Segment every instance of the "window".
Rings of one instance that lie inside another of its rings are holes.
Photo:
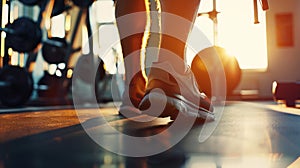
[[[268,65],[267,56],[266,28],[266,19],[265,14],[259,6],[259,18],[260,24],[254,24],[253,1],[235,0],[227,0],[225,1],[217,0],[217,11],[219,11],[218,18],[218,28],[217,41],[216,45],[220,46],[226,49],[229,54],[236,57],[242,69],[266,69]],[[207,36],[213,44],[213,22],[206,16],[201,16],[197,18],[195,25],[196,24]],[[207,12],[212,10],[212,0],[202,0],[200,4],[199,12]]]

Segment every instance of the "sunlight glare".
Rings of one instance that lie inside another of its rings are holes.
[[[267,68],[267,55],[266,32],[266,22],[265,14],[259,6],[259,18],[260,24],[254,24],[253,10],[253,6],[252,1],[229,0],[225,2],[220,0],[220,10],[221,12],[219,16],[219,44],[225,48],[229,54],[235,56],[239,62],[241,69],[263,69]],[[233,5],[238,7],[239,8],[233,7]]]
[[[253,1],[229,0],[225,1],[217,0],[217,9],[220,13],[218,16],[218,29],[217,42],[218,46],[225,48],[229,55],[236,57],[239,63],[241,69],[266,69],[268,65],[266,34],[266,16],[260,5],[258,7],[260,24],[254,24]],[[101,0],[94,3],[94,7],[98,7],[96,13],[97,18],[97,22],[106,22],[114,20],[114,7],[111,1]],[[195,24],[207,37],[212,44],[213,41],[213,22],[206,16],[201,16],[196,19]],[[212,0],[203,0],[200,5],[199,12],[207,12],[212,10]],[[189,50],[187,56],[191,55],[193,59],[193,55]]]
[[[230,0],[224,1],[217,0],[217,11],[220,12],[218,16],[218,26],[217,41],[217,45],[222,47],[226,49],[229,55],[235,56],[237,59],[241,68],[244,69],[266,69],[268,64],[267,59],[266,27],[266,17],[260,6],[258,7],[259,14],[259,18],[260,24],[254,24],[253,7],[253,1]],[[195,25],[200,28],[211,42],[213,42],[213,22],[206,16],[201,16],[196,19]],[[201,2],[199,12],[206,12],[212,10],[212,0],[208,0]]]

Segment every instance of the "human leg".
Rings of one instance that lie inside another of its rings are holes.
[[[161,8],[162,12],[161,23],[162,34],[161,39],[161,48],[158,62],[162,62],[167,61],[172,63],[175,68],[179,71],[181,70],[185,70],[186,68],[184,61],[185,52],[186,44],[187,39],[193,25],[199,6],[200,0],[191,0],[187,1],[181,0],[160,0]],[[175,55],[178,56],[173,59],[171,58]]]
[[[169,0],[161,0],[162,17],[161,22],[162,35],[158,61],[152,65],[148,78],[149,80],[145,95],[140,104],[140,109],[145,113],[154,116],[166,117],[169,116],[174,119],[177,115],[179,111],[188,116],[195,117],[206,118],[208,117],[213,118],[213,109],[209,100],[204,93],[200,92],[195,79],[190,69],[186,65],[184,60],[185,54],[186,42],[194,22],[200,0],[192,0],[188,1],[180,0],[175,1]],[[166,107],[162,110],[157,108],[159,103],[166,103]]]
[[[140,53],[142,46],[144,32],[146,25],[147,17],[145,12],[146,10],[146,4],[144,0],[131,0],[130,3],[126,0],[117,0],[116,5],[116,17],[118,29],[121,41],[122,50],[125,66],[125,90],[123,96],[123,101],[119,112],[126,111],[134,111],[138,105],[141,99],[144,95],[145,89],[145,79],[142,74]],[[133,14],[137,12],[140,12],[140,14]]]

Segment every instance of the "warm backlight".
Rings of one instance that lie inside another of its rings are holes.
[[[266,31],[266,21],[265,14],[259,6],[259,24],[254,24],[253,1],[235,0],[227,0],[225,1],[217,0],[217,9],[220,13],[218,15],[217,40],[216,44],[226,49],[229,54],[236,57],[242,69],[267,69],[267,54]],[[201,17],[208,17],[206,16],[200,16],[197,20],[196,25],[200,27],[207,36],[213,43],[213,30],[212,21],[208,19],[204,19]],[[204,12],[212,10],[212,5],[208,4],[213,2],[212,1],[202,1],[202,5],[201,3],[200,6],[199,12]]]

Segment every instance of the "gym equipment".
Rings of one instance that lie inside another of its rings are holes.
[[[217,29],[218,25],[218,17],[217,17],[220,12],[218,12],[216,8],[217,8],[216,0],[212,0],[213,2],[213,9],[211,11],[202,13],[198,13],[197,17],[198,16],[208,15],[209,19],[211,19],[213,22],[213,41],[214,39],[213,44],[216,45],[217,45],[218,40],[217,37],[218,33]]]
[[[20,2],[26,5],[31,6],[37,5],[40,1],[41,0],[19,0]]]
[[[51,17],[56,16],[60,14],[66,10],[66,6],[64,0],[55,0],[54,3],[54,5],[52,11]],[[32,6],[37,5],[42,6],[45,1],[47,5],[47,1],[45,0],[18,0],[25,5]],[[43,7],[40,8],[44,9]]]
[[[106,74],[103,61],[98,57],[98,63],[95,64],[98,65],[97,70],[95,75],[91,75],[95,73],[96,72],[92,72],[92,67],[91,69],[92,64],[94,64],[93,60],[91,60],[93,57],[89,55],[81,55],[78,59],[76,66],[77,68],[76,67],[77,71],[79,69],[81,71],[75,73],[78,74],[78,78],[80,79],[86,83],[91,84],[94,78],[96,83],[101,80],[103,79]]]
[[[205,57],[207,59],[212,59],[214,58],[210,56],[217,54],[223,66],[225,74],[227,89],[227,95],[232,95],[233,90],[236,88],[239,83],[241,79],[242,72],[236,59],[236,58],[227,54],[225,49],[221,47],[215,46],[204,49],[197,54],[192,62],[191,69],[194,74],[197,81],[198,85],[203,92],[207,94],[208,98],[212,96],[212,90],[210,77],[206,66],[210,66],[205,64],[201,58],[201,57]],[[209,61],[213,62],[213,60]],[[213,75],[217,75],[219,74],[215,74]]]
[[[25,104],[26,102],[30,97],[32,93],[33,87],[33,80],[31,75],[23,68],[16,66],[5,66],[0,72],[0,90],[1,88],[0,100],[4,106],[19,106]]]
[[[258,24],[260,23],[258,17],[258,3],[257,1],[259,0],[253,0],[254,12],[254,24]],[[260,0],[260,3],[263,11],[265,11],[269,9],[268,0]]]
[[[79,29],[81,19],[84,15],[82,14],[87,10],[80,9],[76,20],[73,29],[71,36],[69,41],[63,38],[54,37],[50,38],[43,43],[42,52],[43,57],[45,61],[51,64],[55,64],[64,63],[67,65],[69,61],[69,59],[73,53],[81,50],[81,48],[73,48],[74,42]],[[62,74],[58,76],[54,75],[50,75],[47,71],[38,83],[38,94],[40,97],[53,98],[61,98],[59,99],[65,98],[71,85],[71,79],[66,76],[68,76],[67,72],[69,68],[58,69]]]
[[[46,71],[45,70],[44,75],[38,82],[38,88],[37,92],[39,97],[56,98],[62,98],[66,96],[68,87],[64,87],[61,84],[65,78],[56,76],[57,75],[51,75]]]
[[[84,9],[80,9],[76,20],[73,29],[69,42],[64,38],[54,37],[50,38],[43,43],[42,52],[43,57],[45,61],[51,64],[56,64],[63,63],[68,64],[70,58],[73,53],[81,50],[81,48],[72,48],[80,25],[80,22],[83,16]],[[67,77],[68,68],[61,69],[56,69],[61,72],[61,76],[51,75],[46,71],[43,76],[38,83],[38,93],[39,97],[50,98],[58,98],[62,99],[66,97],[71,85],[71,79]]]
[[[90,6],[90,4],[91,6],[94,1],[95,0],[72,0],[75,5],[82,8],[86,8]]]
[[[295,107],[296,105],[296,100],[300,100],[300,82],[279,82],[275,81],[274,83],[273,81],[272,93],[273,91],[273,97],[275,101],[281,101],[285,102],[286,106],[289,107]]]
[[[94,58],[93,52],[88,53],[90,54],[81,55],[77,61],[76,65],[80,68],[76,68],[75,71],[79,69],[80,69],[80,72],[76,73],[74,71],[74,74],[78,74],[79,78],[83,81],[90,84],[92,83],[93,79],[100,77],[101,78],[105,75],[105,71],[103,66],[103,62],[98,56],[96,61]],[[88,31],[88,36],[92,38],[92,33],[90,25],[89,16],[89,12],[81,7],[74,26],[74,30],[69,43],[68,48],[68,52],[66,55],[65,60],[68,60],[70,56],[74,51],[74,49],[72,49],[73,44],[75,39],[76,33],[80,25],[80,20],[81,22],[82,17],[84,17],[83,13],[86,13],[85,20],[86,18],[86,24]],[[93,51],[92,45],[92,41],[91,39],[87,42],[89,42],[90,51]],[[95,69],[94,67],[95,65],[99,66]],[[98,79],[95,80],[98,81]],[[83,3],[86,1],[82,2]],[[96,75],[97,72],[97,77]]]
[[[63,38],[55,37],[51,37],[53,38],[50,38],[44,42],[43,41],[42,51],[42,55],[45,61],[46,61],[51,64],[56,64],[60,63],[65,62],[65,59],[67,47],[67,41]]]
[[[5,31],[7,34],[6,38],[6,42],[7,46],[12,48],[14,50],[22,53],[25,52],[29,52],[34,50],[41,41],[42,39],[42,31],[38,24],[37,24],[32,20],[30,18],[22,17],[21,18],[17,18],[13,23],[9,24],[4,28],[0,29],[1,30]]]
[[[213,22],[213,42],[214,46],[212,47],[207,48],[201,51],[197,54],[192,62],[191,68],[196,78],[196,79],[201,91],[203,91],[207,94],[208,98],[212,96],[212,91],[211,82],[208,71],[205,64],[201,59],[201,57],[205,57],[206,58],[208,62],[214,62],[213,60],[214,58],[209,56],[214,55],[218,55],[217,57],[219,58],[223,66],[224,71],[226,80],[226,83],[227,95],[231,95],[234,89],[236,88],[240,81],[242,72],[236,59],[237,58],[227,55],[227,54],[225,49],[220,47],[217,45],[218,39],[218,33],[217,29],[218,25],[218,17],[217,17],[220,12],[217,11],[217,7],[216,0],[212,0],[213,2],[213,7],[212,11],[207,12],[203,13],[199,13],[198,16],[207,15]]]
[[[52,11],[51,17],[56,16],[62,13],[66,10],[67,10],[67,8],[65,4],[64,0],[55,0],[54,5]]]
[[[92,86],[97,102],[103,102],[101,103],[109,102],[113,100],[121,100],[121,96],[118,88],[123,86],[118,86],[118,79],[115,78],[121,77],[123,80],[122,76],[119,76],[111,74],[106,73],[105,69],[104,68],[104,62],[98,57],[97,56],[98,60],[97,66],[98,65],[96,69],[91,68],[92,64],[94,64],[91,60],[92,56],[90,55],[84,55],[80,56],[77,62],[76,67],[74,70],[74,75],[73,79],[79,79],[76,81],[83,81],[81,82],[77,82],[73,83],[78,86],[76,87],[81,87],[78,85],[87,85]],[[84,101],[86,100],[82,100],[80,101]]]
[[[68,43],[65,38],[56,37],[52,37],[47,40],[43,42],[42,51],[42,55],[45,61],[51,64],[56,64],[66,62],[65,57],[68,55],[66,54],[71,54],[77,52],[81,50],[81,48],[78,48],[74,49],[70,48]],[[68,52],[68,50],[71,50],[71,52]]]

